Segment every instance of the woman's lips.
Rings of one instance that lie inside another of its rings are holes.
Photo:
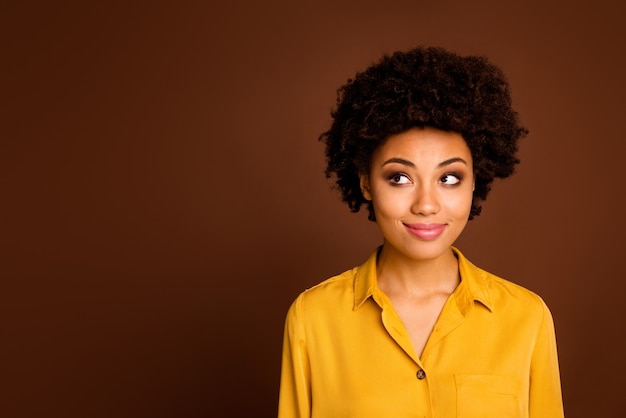
[[[426,240],[431,240],[436,238],[442,234],[445,228],[446,224],[428,223],[429,224],[421,223],[416,224],[404,224],[408,231],[412,234],[421,239]]]

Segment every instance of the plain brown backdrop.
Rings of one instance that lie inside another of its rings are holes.
[[[276,412],[283,318],[290,303],[302,289],[362,262],[381,240],[374,225],[344,207],[323,176],[323,155],[316,136],[327,127],[337,87],[386,52],[421,45],[440,45],[464,54],[485,54],[509,75],[516,108],[531,134],[522,142],[519,172],[507,182],[497,182],[480,218],[472,221],[458,245],[474,263],[538,292],[548,302],[556,323],[567,417],[625,417],[622,376],[626,375],[623,302],[624,170],[625,31],[619,1],[586,3],[529,1],[352,1],[116,2],[34,2],[8,0],[0,4],[0,140],[0,415],[4,417],[273,417]]]

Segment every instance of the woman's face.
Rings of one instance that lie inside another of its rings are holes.
[[[402,133],[391,136],[373,153],[369,175],[361,175],[361,188],[365,198],[372,201],[377,223],[383,235],[385,249],[415,260],[428,260],[435,259],[447,252],[467,224],[472,202],[474,183],[471,152],[461,134],[429,128],[412,128]]]

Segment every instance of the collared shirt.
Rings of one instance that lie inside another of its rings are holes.
[[[354,417],[359,418],[450,417],[533,417],[559,418],[563,416],[563,409],[553,319],[543,300],[533,292],[480,269],[469,262],[457,249],[452,248],[458,258],[461,282],[447,300],[420,358],[416,355],[406,328],[386,295],[378,288],[376,272],[376,252],[364,264],[325,281],[303,292],[292,304],[286,318],[280,386],[279,418],[327,418]]]

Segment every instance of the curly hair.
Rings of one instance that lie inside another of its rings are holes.
[[[480,214],[482,202],[486,199],[495,178],[505,178],[511,175],[519,161],[516,155],[519,139],[527,135],[528,130],[519,124],[517,112],[512,109],[509,85],[502,71],[482,56],[461,56],[438,47],[420,47],[407,51],[384,55],[378,62],[361,72],[338,89],[336,108],[331,111],[332,121],[331,128],[318,137],[325,144],[326,166],[325,173],[327,178],[334,177],[337,186],[352,212],[358,212],[364,203],[369,209],[369,220],[376,221],[372,203],[364,198],[361,191],[359,173],[369,173],[372,154],[389,136],[403,132],[413,127],[432,127],[461,134],[470,149],[474,165],[475,187],[469,219]]]

